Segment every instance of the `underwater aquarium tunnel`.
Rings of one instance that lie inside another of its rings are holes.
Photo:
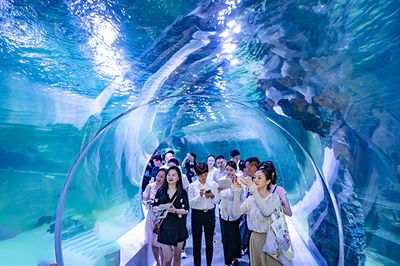
[[[334,256],[343,260],[343,235],[340,215],[336,201],[329,184],[337,173],[337,162],[331,151],[325,151],[319,140],[303,130],[296,130],[293,135],[280,124],[265,115],[264,111],[235,100],[207,95],[186,95],[154,100],[139,107],[131,108],[103,127],[85,147],[70,171],[60,200],[55,227],[57,263],[65,260],[66,266],[81,263],[92,264],[103,259],[108,254],[118,250],[119,239],[142,219],[140,200],[140,190],[133,191],[132,184],[140,187],[147,163],[156,148],[164,147],[175,151],[175,157],[179,158],[192,151],[199,155],[199,161],[206,161],[208,154],[228,154],[231,149],[236,148],[240,149],[244,158],[252,156],[270,159],[277,162],[279,170],[285,173],[279,183],[287,187],[294,214],[290,221],[293,241],[296,241],[295,248],[299,256],[295,260],[296,264],[326,263],[318,248],[321,236],[331,243]],[[310,216],[317,220],[324,219],[327,209],[331,212],[329,235],[320,235],[318,230],[311,230],[315,222]],[[307,147],[314,147],[315,156],[322,160],[328,179],[323,174],[309,152],[301,144],[308,143]],[[79,228],[73,221],[71,226],[71,217],[81,217],[91,222]],[[140,237],[137,233],[131,241],[140,241]],[[287,121],[287,126],[296,129],[298,125],[291,125]],[[243,126],[242,120],[249,124]],[[76,255],[82,252],[85,256]]]
[[[153,263],[144,243],[143,226],[146,213],[141,203],[141,184],[147,164],[156,148],[162,152],[172,149],[180,162],[188,152],[197,153],[197,162],[204,162],[209,154],[229,156],[230,150],[239,149],[242,160],[252,156],[275,162],[279,184],[286,189],[293,212],[288,224],[295,250],[294,265],[400,265],[400,97],[399,91],[400,77],[400,7],[396,1],[378,0],[275,0],[271,1],[239,0],[170,1],[164,0],[22,1],[0,0],[0,265],[117,265],[144,265]]]

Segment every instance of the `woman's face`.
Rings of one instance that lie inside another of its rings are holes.
[[[267,188],[267,185],[272,181],[267,179],[265,175],[262,171],[259,170],[255,172],[253,181],[257,187],[258,189],[263,188]]]
[[[208,163],[209,170],[210,170],[214,167],[215,163],[215,158],[211,156],[210,156],[207,161]]]
[[[234,168],[228,165],[227,167],[226,165],[226,173],[227,177],[231,178],[231,179],[235,177],[236,175],[235,176],[236,170]]]
[[[194,162],[194,158],[190,153],[188,157],[188,158],[190,162]]]
[[[165,171],[159,171],[156,177],[156,183],[157,187],[159,187],[164,183],[165,179],[165,175],[166,175]]]
[[[167,179],[168,184],[176,184],[179,179],[179,177],[178,172],[174,169],[172,169],[168,172]]]

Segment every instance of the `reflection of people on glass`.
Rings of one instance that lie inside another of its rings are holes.
[[[154,206],[167,203],[172,203],[172,206],[168,209],[168,214],[164,220],[160,228],[160,232],[158,236],[158,241],[161,245],[163,253],[164,259],[163,265],[170,266],[173,259],[173,265],[180,265],[181,257],[181,250],[184,242],[188,237],[188,233],[186,225],[186,219],[189,208],[189,204],[187,192],[182,188],[182,174],[180,170],[177,166],[172,166],[167,171],[167,180],[157,192],[154,201]]]
[[[248,227],[252,232],[250,237],[249,246],[250,263],[252,266],[271,265],[281,265],[281,263],[275,258],[263,252],[263,247],[266,241],[266,237],[272,221],[271,215],[275,210],[279,210],[280,206],[280,202],[279,197],[268,190],[271,185],[272,174],[272,170],[261,167],[254,173],[254,184],[250,177],[246,177],[242,182],[246,185],[252,195],[247,198],[241,205],[240,202],[240,194],[242,190],[241,186],[235,181],[234,186],[235,193],[234,200],[234,206],[233,211],[238,215],[247,214],[247,221]]]
[[[157,191],[163,184],[165,180],[166,173],[166,169],[158,169],[155,182],[148,184],[143,194],[143,202],[149,210],[147,214],[145,226],[145,240],[148,245],[151,245],[153,254],[157,264],[157,266],[161,266],[160,245],[157,241],[157,235],[153,233],[153,228],[154,214],[152,205]]]

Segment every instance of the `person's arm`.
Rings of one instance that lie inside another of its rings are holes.
[[[189,154],[187,154],[185,158],[183,160],[181,164],[183,168],[186,168],[186,164],[188,160]]]
[[[243,214],[248,212],[248,210],[247,206],[248,200],[246,199],[240,206],[240,199],[242,191],[242,188],[237,186],[233,186],[234,193],[234,197],[232,213],[236,216],[239,216]]]
[[[216,204],[219,202],[215,200],[217,199],[216,198],[218,194],[218,190],[215,188],[214,187],[214,182],[213,184],[209,184],[210,188],[209,189],[205,191],[204,196],[204,197],[208,199],[212,199],[214,204]],[[210,192],[207,192],[208,191]]]
[[[142,194],[142,201],[146,206],[148,203],[148,201],[150,197],[150,184],[148,184]]]
[[[287,193],[282,187],[278,194],[283,208],[283,212],[286,213],[284,214],[290,217],[292,216],[292,212],[289,201],[288,202]],[[278,188],[280,188],[279,186]]]
[[[266,203],[261,197],[259,193],[255,184],[254,183],[250,186],[249,190],[250,194],[251,192],[255,200],[263,215],[266,217],[270,216],[275,210],[277,207],[276,201],[275,203],[274,201],[279,197],[270,197],[270,200],[267,201],[267,205]]]
[[[174,211],[175,214],[180,215],[187,215],[190,205],[189,206],[188,194],[185,192],[183,192],[182,196],[183,202],[180,207],[181,208],[176,208]]]
[[[202,197],[201,196],[196,187],[195,188],[196,183],[194,182],[189,185],[189,189],[188,196],[190,205],[192,206],[196,204],[200,203]]]
[[[161,204],[161,200],[160,195],[161,197],[160,192],[160,191],[159,189],[156,193],[153,204],[154,208],[155,206],[159,206]]]
[[[212,192],[214,195],[213,202],[214,204],[218,204],[220,200],[220,194],[218,190],[217,184],[214,182],[212,185]]]
[[[213,176],[213,181],[217,182],[218,180],[217,176],[218,170],[216,171],[214,171]]]

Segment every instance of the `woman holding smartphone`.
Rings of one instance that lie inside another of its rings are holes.
[[[244,202],[240,204],[240,194],[242,189],[240,185],[235,183],[234,188],[235,193],[234,200],[234,206],[233,210],[236,215],[247,214],[247,219],[248,227],[252,232],[250,237],[249,246],[250,263],[252,266],[281,265],[280,261],[276,258],[269,255],[263,252],[263,247],[266,241],[266,237],[272,221],[271,215],[275,210],[279,210],[281,204],[278,196],[269,191],[272,179],[273,178],[271,169],[267,169],[262,166],[254,173],[254,183],[249,176],[242,181],[246,186],[251,194]]]
[[[229,265],[233,264],[238,265],[238,258],[242,258],[241,249],[241,242],[240,231],[239,226],[241,218],[241,214],[237,215],[233,212],[234,192],[232,187],[228,188],[220,191],[220,196],[221,200],[219,205],[220,215],[219,213],[224,256],[225,265]],[[229,161],[226,166],[226,176],[221,178],[220,181],[224,179],[230,179],[233,184],[237,184],[241,190],[239,193],[242,202],[245,197],[244,187],[240,187],[237,183],[237,175],[236,177],[237,164],[233,161]]]

